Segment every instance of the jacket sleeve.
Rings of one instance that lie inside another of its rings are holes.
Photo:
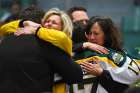
[[[108,70],[113,80],[121,83],[130,85],[131,84],[135,81],[140,77],[140,61],[132,59],[130,59],[127,55],[126,60],[123,66],[122,67],[114,68]]]
[[[99,78],[99,83],[110,93],[123,93],[123,92],[127,87],[128,89],[128,85],[120,83],[114,80],[113,79],[108,70],[104,70],[101,76],[97,77]]]
[[[47,59],[48,58],[50,60],[49,63],[51,67],[54,71],[54,72],[59,74],[63,79],[65,81],[68,83],[77,83],[82,81],[83,75],[81,67],[77,63],[73,62],[71,56],[69,55],[64,51],[57,47],[52,45],[52,46],[47,45],[47,46],[49,50],[48,49],[45,53]]]
[[[70,55],[72,55],[72,40],[63,32],[52,29],[48,29],[41,27],[37,33],[37,36],[41,39],[45,41],[49,42],[63,50]]]
[[[0,36],[2,36],[12,33],[14,33],[18,27],[20,22],[20,20],[15,20],[17,21],[13,21],[5,24],[0,27]]]

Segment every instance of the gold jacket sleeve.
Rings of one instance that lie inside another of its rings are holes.
[[[47,41],[58,47],[66,52],[70,55],[72,55],[72,40],[63,32],[52,29],[48,29],[41,27],[38,32],[37,35],[40,39]]]
[[[17,21],[13,21],[3,25],[0,27],[0,36],[2,36],[15,32],[17,30],[20,20],[15,20]]]

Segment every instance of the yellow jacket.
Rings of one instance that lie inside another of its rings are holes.
[[[62,49],[69,54],[72,55],[72,40],[63,32],[52,29],[48,29],[41,27],[38,32],[37,35],[40,39],[47,41],[60,48],[61,49]]]
[[[15,20],[17,21],[13,21],[3,25],[0,27],[0,36],[4,36],[9,34],[12,33],[16,32],[16,31],[19,26],[18,27],[20,20]]]

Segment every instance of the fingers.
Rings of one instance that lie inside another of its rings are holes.
[[[16,32],[15,31],[14,35],[19,36],[24,33],[23,29],[24,31],[24,28],[18,28]]]
[[[108,49],[104,47],[94,43],[89,43],[89,42],[85,45],[88,46],[89,49],[96,51],[102,54],[108,54],[109,52],[108,53],[109,50]]]
[[[83,62],[79,64],[83,66],[86,68],[92,68],[92,63],[87,62]]]
[[[88,73],[92,72],[92,68],[93,70],[91,63],[86,62],[82,62],[84,63],[81,63],[81,68],[82,66],[83,71]]]
[[[108,50],[109,52],[109,50],[103,47],[100,49],[101,48],[97,49],[102,53],[105,54],[109,54]]]
[[[42,25],[31,21],[24,21],[23,23],[24,27],[27,26],[38,27]]]
[[[97,76],[101,75],[103,71],[102,66],[101,68],[100,63],[99,65],[97,61],[97,64],[92,64],[88,62],[83,62],[82,64],[81,62],[81,66],[83,70],[83,71],[88,72],[86,73],[91,74]]]
[[[97,46],[96,49],[96,51],[102,54],[108,54],[109,52],[108,53],[109,50],[101,46]]]

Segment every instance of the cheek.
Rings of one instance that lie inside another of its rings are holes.
[[[100,36],[98,39],[98,41],[100,45],[104,45],[104,40],[105,42],[104,37],[105,36]]]
[[[43,26],[47,28],[48,27],[48,23],[44,23]]]
[[[57,28],[58,30],[62,31],[62,26],[58,25]]]

